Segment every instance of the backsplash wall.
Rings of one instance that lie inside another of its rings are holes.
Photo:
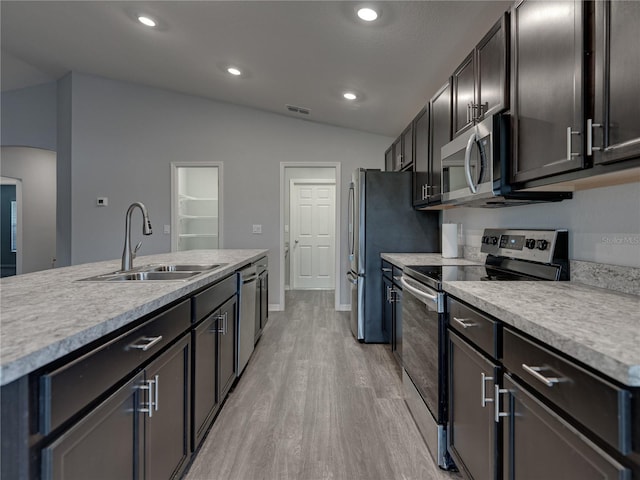
[[[640,267],[640,183],[629,184],[574,192],[574,198],[563,202],[493,209],[471,208],[459,208],[442,211],[443,222],[462,224],[461,242],[465,247],[466,256],[479,250],[481,237],[484,227],[502,228],[555,229],[567,228],[569,232],[569,256],[571,260],[591,262],[630,267]]]

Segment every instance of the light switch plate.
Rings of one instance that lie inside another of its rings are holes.
[[[255,234],[261,234],[262,232],[262,225],[259,224],[257,225],[254,224],[252,228],[252,233]]]
[[[108,206],[108,197],[97,197],[96,200],[96,206],[102,207],[107,206]]]
[[[164,234],[170,234],[171,232],[171,226],[167,224],[165,224],[164,227]]]

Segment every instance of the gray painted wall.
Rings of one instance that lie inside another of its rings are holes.
[[[22,273],[28,273],[51,268],[56,251],[56,153],[52,151],[27,147],[1,147],[2,163],[2,176],[22,180]]]
[[[569,255],[571,259],[616,265],[640,267],[640,184],[629,184],[575,192],[573,199],[558,203],[522,206],[497,209],[463,208],[443,211],[443,221],[449,223],[462,223],[466,245],[479,247],[483,227],[538,228],[567,228],[569,232]]]
[[[2,146],[27,146],[55,151],[57,145],[56,130],[57,116],[56,81],[22,89],[7,91],[0,93],[1,112],[0,139]]]
[[[279,236],[280,162],[341,162],[343,178],[338,181],[342,191],[342,198],[346,198],[351,171],[358,167],[383,168],[383,152],[391,142],[392,138],[320,124],[210,100],[98,77],[73,73],[71,82],[72,98],[71,104],[72,258],[74,264],[121,257],[124,233],[124,214],[130,202],[139,201],[146,203],[155,234],[145,238],[140,255],[170,251],[170,236],[162,233],[164,224],[170,224],[170,163],[174,161],[224,161],[224,245],[228,248],[269,248],[271,302],[279,298]],[[341,282],[340,303],[350,303],[344,273],[340,271]],[[141,219],[134,214],[134,242],[141,238]],[[109,207],[95,207],[97,196],[109,197]],[[251,231],[252,224],[263,224],[262,235],[253,235]],[[346,212],[342,208],[342,229],[346,232]],[[346,252],[346,237],[341,240]]]

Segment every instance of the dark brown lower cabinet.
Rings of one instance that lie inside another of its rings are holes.
[[[512,480],[620,480],[631,479],[631,471],[622,465],[571,426],[561,417],[537,399],[508,374],[504,375],[504,386],[509,394],[502,397],[507,401],[502,408],[503,413],[509,414],[504,422],[504,478]]]
[[[448,449],[458,467],[467,478],[478,480],[494,480],[501,479],[501,465],[499,461],[500,443],[498,424],[495,420],[494,398],[500,367],[480,353],[466,341],[449,330],[449,408]]]
[[[42,478],[49,480],[124,479],[169,479],[179,476],[188,459],[189,417],[189,336],[185,335],[141,372],[135,376],[42,451]]]
[[[237,305],[237,298],[235,295],[213,312],[193,330],[194,356],[193,369],[194,373],[193,404],[193,451],[197,448],[207,431],[221,404],[236,378],[235,347],[237,339],[236,325]]]

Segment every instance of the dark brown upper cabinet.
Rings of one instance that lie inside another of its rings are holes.
[[[489,115],[505,110],[509,106],[508,79],[508,48],[509,30],[508,13],[505,13],[496,23],[454,72],[452,78],[452,118],[453,138],[463,132]]]
[[[385,152],[385,171],[393,171],[394,169],[394,144],[392,144]]]
[[[451,78],[438,91],[431,99],[429,105],[430,120],[429,155],[429,167],[430,175],[429,188],[427,193],[429,206],[441,203],[442,184],[441,180],[442,176],[441,148],[451,140],[451,129],[452,123]]]
[[[397,171],[410,170],[413,165],[413,122],[412,122],[385,152],[385,171]]]
[[[581,1],[562,1],[544,2],[532,0],[524,0],[514,6],[511,13],[511,98],[513,161],[512,168],[512,182],[523,182],[583,168],[585,164],[584,143],[584,65],[583,48],[585,3]]]
[[[428,202],[428,192],[430,192],[431,178],[431,172],[429,160],[429,105],[427,104],[418,114],[414,120],[414,157],[413,184],[413,203],[414,207],[426,205]]]
[[[640,90],[640,55],[638,27],[640,26],[640,1],[599,1],[594,4],[595,9],[594,14],[594,112],[593,119],[587,119],[587,155],[592,154],[594,164],[606,164],[640,156],[640,101],[638,97]]]
[[[413,165],[414,159],[414,150],[413,146],[414,138],[414,126],[412,121],[401,135],[402,154],[399,160],[396,164],[396,170],[406,170],[410,169]]]

